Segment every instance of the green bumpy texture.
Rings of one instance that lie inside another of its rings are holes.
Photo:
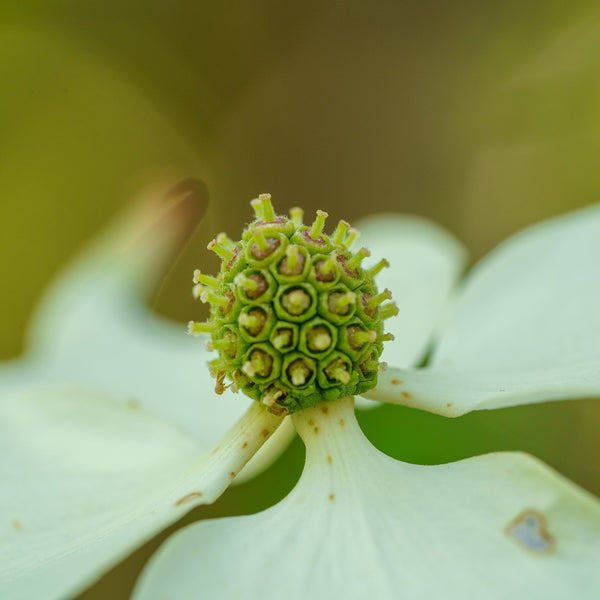
[[[362,393],[376,385],[380,358],[384,342],[382,309],[372,274],[361,267],[359,262],[369,253],[365,248],[354,255],[350,252],[346,223],[342,222],[331,238],[322,231],[326,213],[320,213],[312,227],[304,226],[298,216],[293,220],[272,213],[267,221],[262,210],[256,210],[259,217],[244,230],[241,241],[233,242],[224,236],[216,239],[223,251],[213,248],[223,259],[220,272],[210,287],[203,287],[203,300],[211,303],[210,326],[212,345],[220,357],[209,364],[217,382],[217,393],[223,393],[226,378],[253,399],[263,402],[272,412],[291,413],[314,405],[322,400],[331,400]]]

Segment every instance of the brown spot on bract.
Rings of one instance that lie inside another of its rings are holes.
[[[398,379],[392,379],[391,382],[392,385],[401,385],[403,383],[402,380]]]
[[[315,420],[311,419],[308,421],[308,425],[310,426],[314,426],[314,421]]]
[[[314,433],[317,434],[318,434],[319,430],[319,428],[318,427],[314,427]]]
[[[22,527],[20,522],[16,520],[12,523],[13,528],[18,531],[19,529],[20,531]]]
[[[331,500],[334,500],[335,496],[332,492],[329,496],[330,501]]]
[[[262,432],[262,436],[266,438],[267,437],[269,436],[269,432],[268,429],[263,429]]]
[[[328,408],[327,406],[323,406],[321,410],[322,410],[323,414],[328,414]]]
[[[236,474],[233,470],[231,473],[230,471],[230,477],[233,478],[237,475]]]
[[[212,454],[215,454],[220,449],[220,445],[218,445],[212,450]]]
[[[506,526],[505,533],[519,544],[523,548],[536,554],[549,554],[554,551],[556,544],[554,537],[549,532],[547,518],[540,512],[534,509],[527,509],[522,512]]]
[[[403,397],[408,398],[406,399],[411,398],[411,394],[410,393],[406,391],[402,391],[401,393]]]
[[[343,427],[345,426],[345,422],[344,419],[340,419],[339,422],[340,426]]]
[[[246,441],[245,441],[242,446],[242,448],[246,448],[248,446],[248,442]]]
[[[193,492],[191,493],[186,495],[175,502],[175,506],[179,506],[184,504],[192,500],[202,497],[202,492]]]
[[[446,403],[446,407],[449,408],[452,406],[452,403]]]
[[[327,458],[328,464],[332,465],[333,459],[331,455],[328,455]]]

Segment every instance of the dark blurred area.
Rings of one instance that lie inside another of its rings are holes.
[[[159,294],[158,310],[173,318],[186,321],[195,308],[187,292],[190,268],[210,262],[204,245],[216,230],[235,234],[250,214],[247,200],[269,190],[281,211],[300,203],[309,214],[317,208],[351,220],[375,211],[392,210],[422,214],[443,224],[463,239],[476,257],[523,225],[595,200],[600,186],[600,171],[595,166],[600,140],[597,102],[600,90],[600,9],[595,2],[372,2],[127,2],[33,1],[0,5],[0,136],[0,273],[10,294],[2,295],[3,335],[0,353],[5,358],[20,351],[24,323],[40,290],[62,263],[150,178],[167,169],[205,178],[213,203],[205,224]]]
[[[591,1],[476,2],[392,1],[221,2],[140,0],[91,2],[32,0],[26,3],[0,3],[0,276],[2,280],[0,358],[8,359],[22,351],[24,328],[43,287],[78,249],[145,185],[160,175],[202,178],[212,200],[202,224],[153,299],[156,311],[179,322],[203,316],[190,294],[192,269],[214,269],[218,263],[204,248],[215,233],[224,230],[234,238],[251,215],[248,200],[268,190],[279,212],[301,204],[309,216],[318,208],[351,221],[379,210],[418,213],[440,223],[464,241],[475,259],[524,225],[597,201],[600,184],[600,5]],[[597,492],[598,473],[581,460],[598,449],[587,444],[599,414],[589,403],[578,408],[559,402],[540,417],[530,407],[466,417],[435,429],[441,417],[414,417],[414,431],[437,431],[429,445],[447,453],[418,454],[419,441],[399,443],[391,429],[379,434],[373,420],[382,409],[390,414],[379,422],[399,424],[416,412],[386,407],[363,418],[363,425],[378,445],[397,457],[418,462],[444,461],[491,450],[520,449],[531,451]],[[302,450],[298,443],[265,481],[233,490],[216,507],[203,509],[205,515],[257,510],[281,496],[297,475]],[[125,597],[146,549],[127,567],[120,567],[85,598]],[[574,441],[571,462],[555,447],[561,434]],[[267,499],[255,500],[270,488],[276,489]]]

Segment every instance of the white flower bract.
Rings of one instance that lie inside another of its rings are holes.
[[[28,357],[0,368],[0,597],[7,600],[52,600],[75,595],[139,545],[195,505],[215,500],[282,421],[254,402],[249,409],[241,396],[212,393],[202,344],[147,316],[139,301],[159,263],[182,238],[181,214],[177,208],[160,217],[155,206],[134,214],[71,268],[50,294],[33,327]],[[299,411],[292,419],[307,447],[307,464],[298,486],[281,504],[256,515],[201,522],[181,530],[168,541],[150,563],[134,596],[139,600],[152,600],[171,595],[178,598],[360,598],[505,597],[592,598],[600,586],[600,505],[593,497],[529,456],[500,452],[451,464],[426,467],[398,462],[375,450],[357,428],[351,398]],[[381,287],[391,288],[401,312],[388,326],[395,339],[387,344],[383,357],[389,365],[367,397],[456,417],[472,410],[544,401],[600,396],[600,278],[600,206],[596,205],[525,230],[489,254],[457,288],[466,261],[463,247],[442,229],[418,218],[389,215],[365,220],[362,239],[377,262],[384,255],[392,266],[379,275]],[[256,470],[268,465],[292,434],[291,419],[286,417],[278,440],[257,464]],[[428,367],[416,368],[433,346]]]

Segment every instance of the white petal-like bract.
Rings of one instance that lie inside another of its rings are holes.
[[[451,292],[465,267],[467,257],[464,247],[449,233],[437,225],[417,216],[405,216],[393,214],[380,214],[360,221],[357,226],[361,233],[360,242],[371,251],[370,265],[385,257],[391,266],[382,270],[376,277],[379,291],[389,288],[399,309],[398,315],[386,321],[385,330],[395,335],[395,341],[385,344],[382,360],[397,367],[413,367],[420,363],[429,347],[434,329],[445,307]]]
[[[144,542],[195,506],[212,502],[224,491],[244,465],[282,421],[254,401],[246,413],[211,453],[202,453],[194,440],[132,400],[119,400],[81,389],[62,389],[45,387],[4,393],[0,399],[0,599],[7,600],[57,599],[75,595]]]
[[[297,487],[280,504],[255,515],[200,522],[180,530],[161,547],[144,572],[134,595],[134,600],[156,600],[173,597],[182,600],[218,599],[363,600],[411,600],[483,598],[494,600],[518,598],[595,600],[600,584],[600,505],[588,494],[530,456],[514,453],[496,453],[445,465],[423,466],[402,463],[380,453],[364,438],[354,418],[352,401],[348,399],[324,404],[294,414],[294,421],[307,446],[307,464]]]
[[[24,385],[45,383],[91,387],[102,393],[130,398],[168,419],[189,433],[203,450],[209,450],[247,409],[248,401],[244,396],[229,393],[219,396],[214,392],[214,381],[210,377],[207,362],[215,357],[205,349],[206,339],[187,336],[185,326],[170,323],[152,314],[147,306],[147,296],[168,263],[183,244],[196,223],[206,201],[203,185],[195,180],[184,180],[167,191],[152,185],[133,206],[86,247],[53,283],[42,299],[29,333],[28,353],[23,359],[0,366],[0,390],[17,389]],[[275,460],[292,438],[293,432],[286,426],[269,444],[269,450],[259,454],[237,479],[236,483],[255,475]]]
[[[410,405],[448,416],[456,416],[474,410],[553,400],[600,397],[600,230],[600,205],[595,205],[532,227],[507,240],[474,268],[450,313],[428,368],[421,370],[390,369],[381,376],[377,388],[366,393],[369,398]]]

